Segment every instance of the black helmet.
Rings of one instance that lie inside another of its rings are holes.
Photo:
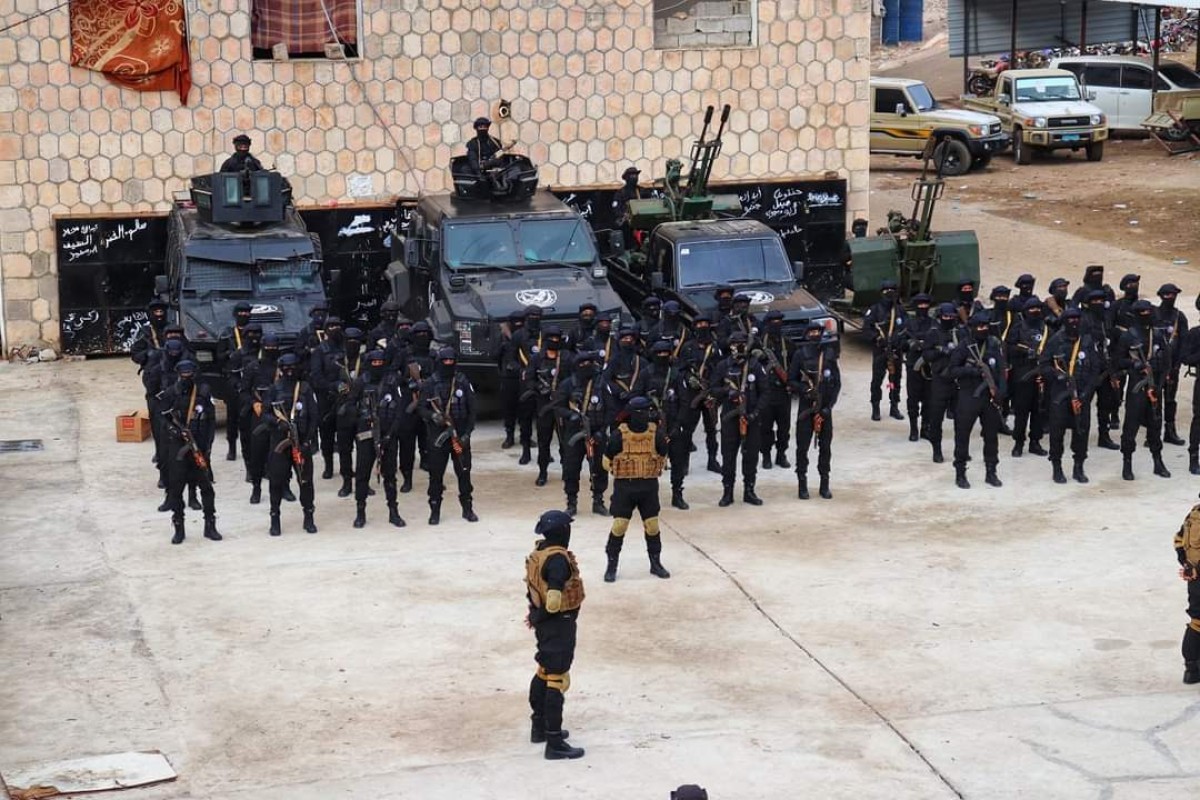
[[[660,339],[653,344],[650,351],[655,354],[664,353],[669,354],[672,349],[672,345],[670,341]]]
[[[1157,294],[1160,298],[1166,295],[1178,295],[1181,291],[1179,287],[1172,283],[1168,283],[1164,284],[1158,289]]]
[[[996,285],[991,291],[989,296],[992,300],[1000,296],[1006,297],[1011,296],[1011,290],[1009,287],[1002,285]]]
[[[299,362],[298,356],[294,353],[288,352],[279,357],[277,364],[280,368],[287,367],[296,367]]]
[[[640,175],[641,171],[637,168],[632,165],[624,170],[621,176],[623,179],[627,180],[632,177],[635,178]]]
[[[457,354],[453,347],[444,347],[438,350],[438,359],[441,361],[450,361],[457,362]]]
[[[1035,283],[1035,278],[1030,274],[1026,273],[1019,276],[1016,280],[1015,285],[1019,288],[1032,287]]]
[[[246,301],[240,301],[235,305],[233,310],[235,314],[244,313],[249,314],[252,310],[252,305]]]
[[[783,312],[779,310],[771,310],[765,315],[764,320],[766,322],[782,322],[784,318]]]
[[[263,347],[269,349],[278,349],[280,346],[280,342],[278,334],[273,331],[265,334],[262,341]]]
[[[240,145],[244,145],[248,146],[251,144],[251,140],[249,136],[243,133],[234,137],[232,141],[235,146]]]
[[[247,335],[258,334],[262,334],[262,328],[261,324],[255,322],[251,322],[246,325],[244,329]]]
[[[367,353],[367,361],[374,366],[374,362],[386,363],[386,355],[384,351],[376,348]]]
[[[483,128],[490,128],[492,121],[488,117],[482,116],[475,119],[473,126],[476,130]]]
[[[347,340],[362,341],[364,337],[363,331],[359,328],[352,326],[344,330],[344,338]]]
[[[194,375],[197,370],[197,366],[195,362],[190,359],[184,359],[179,362],[176,367],[176,371],[180,376],[187,375]]]
[[[653,406],[648,398],[639,395],[630,399],[627,405],[627,411],[634,412],[647,411]]]
[[[559,510],[550,510],[543,513],[539,518],[534,530],[535,533],[550,540],[569,541],[570,530],[573,519],[567,512]]]
[[[1130,285],[1140,284],[1140,275],[1132,273],[1126,275],[1120,280],[1119,288],[1123,291],[1127,289]]]

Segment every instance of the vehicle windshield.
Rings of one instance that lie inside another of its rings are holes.
[[[1016,102],[1032,102],[1078,100],[1081,98],[1077,82],[1073,77],[1062,76],[1060,77],[1028,78],[1016,81]]]
[[[1185,89],[1195,89],[1200,88],[1200,74],[1181,64],[1166,62],[1160,63],[1160,73],[1176,86]]]
[[[734,285],[767,282],[781,282],[794,280],[794,276],[781,242],[777,239],[759,238],[761,239],[690,242],[679,244],[678,251],[679,287],[690,288],[727,284]]]
[[[581,218],[571,219],[527,220],[514,223],[492,222],[454,223],[446,225],[444,239],[445,263],[452,268],[517,267],[549,262],[563,262],[573,264],[591,264],[597,256],[587,225]]]
[[[321,290],[320,279],[315,264],[306,258],[292,261],[278,262],[260,261],[257,265],[254,281],[257,292],[266,293],[316,292]]]
[[[923,84],[915,84],[908,87],[908,92],[910,97],[915,104],[918,112],[926,112],[937,108],[937,101],[934,99],[927,86]]]

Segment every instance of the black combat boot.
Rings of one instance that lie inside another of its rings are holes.
[[[428,525],[438,525],[440,521],[440,517],[441,499],[437,500],[429,500],[430,510],[430,515],[428,519]]]
[[[289,485],[284,488],[282,495],[282,499],[286,502],[295,502],[297,499],[296,495],[294,494]]]
[[[349,497],[353,492],[353,479],[348,476],[342,476],[342,484],[337,493],[338,498],[342,498]]]
[[[247,467],[244,472],[244,482],[253,484],[254,480],[248,467]]]
[[[961,489],[970,489],[971,487],[966,474],[966,466],[961,467],[957,466],[955,467],[956,479],[956,486]]]
[[[543,743],[546,741],[545,718],[536,714],[531,714],[531,728],[530,739],[531,743]],[[563,739],[569,739],[569,730],[563,729],[561,735]]]
[[[398,490],[402,493],[409,493],[412,489],[412,471],[403,472],[403,478],[402,483]]]
[[[282,532],[281,530],[280,513],[279,511],[272,511],[270,515],[270,521],[269,536],[280,536]]]
[[[159,490],[165,490],[167,487],[166,481],[160,477],[158,480],[156,485]]]
[[[920,440],[919,422],[916,416],[911,413],[911,410],[909,416],[910,426],[909,441],[916,442]]]
[[[722,467],[715,453],[710,451],[708,456],[706,469],[710,472],[721,474],[722,472]]]
[[[1024,442],[1021,440],[1015,440],[1011,452],[1011,456],[1015,458],[1019,458],[1023,456],[1024,452]],[[1032,445],[1031,447],[1031,453],[1032,451]]]
[[[515,445],[514,434],[514,428],[505,428],[505,437],[501,445],[502,449],[510,449]]]
[[[619,563],[619,558],[623,543],[623,537],[619,537],[610,533],[605,550],[607,558],[607,563],[606,570],[604,574],[604,581],[610,583],[615,582]]]
[[[157,511],[161,513],[172,511],[172,506],[171,501],[169,495],[164,498],[162,503],[157,507]]]
[[[646,537],[647,550],[650,566],[650,573],[655,576],[662,579],[667,579],[671,577],[669,572],[661,563],[661,553],[662,547],[660,535],[651,536],[647,535]]]
[[[1081,459],[1075,459],[1073,463],[1073,479],[1077,482],[1083,484],[1089,483],[1089,480],[1084,470],[1084,461]]]
[[[1132,454],[1123,455],[1123,461],[1122,478],[1127,481],[1133,481],[1135,478],[1132,468]]]
[[[899,409],[897,402],[890,402],[889,416],[893,419],[898,420],[903,420],[905,417]]]
[[[1099,448],[1110,450],[1120,450],[1119,445],[1112,440],[1111,435],[1105,427],[1099,425],[1097,443]]]
[[[685,501],[682,488],[673,488],[672,493],[671,506],[680,510],[687,510],[690,508],[689,504]]]
[[[1003,485],[996,472],[996,465],[990,465],[986,466],[985,479],[985,483],[998,488]]]
[[[829,473],[822,473],[820,477],[819,494],[822,499],[832,499],[832,496],[829,483]]]
[[[333,478],[333,470],[332,461],[328,459],[324,461],[324,469],[322,473],[322,479],[329,480]]]
[[[220,541],[224,538],[218,531],[215,524],[215,517],[210,515],[205,517],[204,531],[203,534],[204,537],[213,541]]]
[[[567,495],[567,500],[565,509],[566,513],[572,517],[576,517],[578,513],[577,502],[577,494]]]
[[[467,521],[473,523],[480,521],[473,509],[473,499],[469,496],[460,496],[460,505],[462,509],[462,518]]]
[[[725,485],[723,488],[723,493],[718,505],[721,507],[727,507],[733,504],[734,500],[733,495],[733,485]]]
[[[773,463],[770,454],[769,450],[766,452],[762,453],[762,469],[768,470],[773,468]]]
[[[1184,445],[1185,441],[1179,437],[1175,422],[1166,423],[1163,437],[1163,441],[1167,444],[1178,446]]]
[[[366,505],[365,501],[356,502],[356,514],[352,527],[360,529],[366,526],[366,515],[365,511]]]
[[[932,459],[933,463],[944,463],[944,457],[940,443],[932,445]]]
[[[185,538],[185,532],[184,523],[182,520],[173,522],[174,534],[171,543],[174,545],[181,544]]]
[[[584,756],[585,752],[583,748],[574,747],[567,742],[562,732],[547,732],[544,756],[546,760],[578,759]]]
[[[752,483],[744,483],[743,502],[755,506],[759,506],[763,505],[763,501],[755,494],[755,485]]]
[[[315,523],[314,516],[314,508],[309,508],[304,510],[303,515],[303,528],[306,533],[313,534],[317,533],[318,529]]]
[[[1200,683],[1200,662],[1194,661],[1185,661],[1185,671],[1183,677],[1183,684],[1195,684]]]
[[[810,498],[806,474],[798,476],[798,498],[801,500],[806,500]]]
[[[518,462],[521,465],[526,465],[530,463],[532,459],[531,452],[531,446],[527,443],[522,443],[522,452]]]
[[[608,516],[609,512],[606,506],[602,495],[593,495],[592,514],[603,516]]]
[[[226,461],[233,461],[237,460],[237,451],[236,440],[230,440],[228,443],[228,451],[226,457]]]
[[[197,491],[195,486],[188,485],[188,506],[191,510],[198,511],[203,509],[203,507],[197,496]]]
[[[546,467],[540,467],[534,484],[539,487],[545,486],[548,480],[547,469]]]
[[[881,421],[880,402],[878,401],[872,401],[871,404],[872,411],[871,416],[872,421]]]
[[[261,481],[255,481],[252,487],[252,491],[248,502],[253,505],[261,504]]]
[[[388,505],[389,516],[388,517],[388,523],[396,527],[406,527],[406,522],[399,514],[397,504],[393,502]]]
[[[1056,460],[1052,462],[1053,478],[1054,483],[1063,484],[1068,482],[1062,466],[1061,460]]]
[[[1200,475],[1200,453],[1194,452],[1189,452],[1189,473],[1195,475]]]
[[[1166,478],[1170,478],[1171,474],[1163,462],[1161,452],[1153,454],[1154,474],[1160,477]]]
[[[784,449],[780,448],[777,452],[775,460],[775,465],[785,469],[791,468],[791,465]]]
[[[1042,457],[1048,455],[1048,451],[1041,444],[1040,440],[1032,439],[1030,441],[1028,450],[1031,455]]]

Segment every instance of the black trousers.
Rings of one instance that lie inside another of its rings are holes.
[[[1189,431],[1188,452],[1192,455],[1200,454],[1200,377],[1193,382],[1192,405],[1192,413]]]
[[[582,439],[574,444],[563,443],[562,456],[562,477],[565,496],[569,499],[577,498],[580,488],[581,476],[584,463],[588,462],[590,475],[590,490],[594,500],[603,500],[608,488],[609,476],[602,463],[606,439],[603,435],[596,435],[594,439],[593,456],[588,459],[586,444]]]
[[[236,393],[231,398],[225,401],[226,411],[226,440],[229,445],[238,442],[240,433],[239,422],[241,411],[241,405],[240,398]]]
[[[1042,395],[1035,380],[1024,380],[1013,383],[1012,404],[1014,415],[1013,436],[1014,442],[1022,444],[1026,441],[1027,433],[1029,441],[1038,442],[1043,438],[1045,418]]]
[[[769,456],[773,444],[778,454],[786,454],[791,441],[791,396],[771,393],[759,408],[761,454]]]
[[[351,414],[349,418],[339,417],[336,429],[336,450],[338,458],[338,475],[343,478],[354,478],[357,474],[357,470],[354,455],[357,430],[356,421]]]
[[[329,392],[317,394],[319,448],[325,465],[332,465],[336,447],[337,420],[336,415],[336,396]]]
[[[948,410],[953,408],[953,404],[957,402],[957,390],[952,379],[935,377],[931,382],[929,409],[927,413],[925,426],[929,440],[933,446],[940,448],[943,440],[944,421]]]
[[[267,463],[267,473],[269,484],[269,498],[271,515],[279,514],[283,495],[293,475],[292,456],[289,448],[285,448],[283,452],[270,451]],[[313,459],[311,454],[305,452],[298,489],[301,509],[310,513],[314,510],[315,496],[313,481]]]
[[[959,391],[955,411],[955,433],[954,466],[958,468],[965,468],[970,458],[970,438],[976,423],[980,425],[984,442],[983,451],[985,467],[994,468],[998,463],[998,438],[1001,420],[1000,412],[988,397],[975,397],[972,391]]]
[[[507,433],[515,430],[519,414],[521,383],[518,375],[506,376],[501,376],[499,388],[499,399],[504,428]]]
[[[872,361],[872,375],[870,387],[870,399],[873,404],[879,403],[882,398],[882,385],[886,375],[889,382],[888,396],[891,404],[899,404],[900,399],[903,368],[903,360],[898,357],[893,360],[894,374],[888,375],[888,360],[885,353],[875,350]]]
[[[1151,403],[1145,391],[1139,390],[1135,392],[1131,390],[1125,398],[1126,409],[1121,431],[1121,451],[1123,455],[1130,455],[1136,451],[1136,437],[1140,428],[1146,428],[1146,441],[1151,454],[1158,455],[1162,451],[1162,418],[1160,405]]]
[[[416,413],[411,413],[404,412],[400,418],[396,433],[397,455],[397,466],[400,473],[406,481],[412,480],[418,447],[423,453],[425,448],[425,425]]]
[[[255,416],[252,406],[244,406],[242,410],[242,441],[243,457],[252,482],[259,483],[266,477],[268,457],[270,448],[270,427],[254,433],[265,422],[265,416]]]
[[[728,489],[735,484],[737,473],[737,458],[740,450],[742,458],[742,471],[743,485],[750,490],[755,486],[757,471],[759,451],[760,426],[753,421],[748,421],[746,435],[742,435],[739,429],[739,418],[735,415],[722,423],[720,436],[722,465],[722,483]]]
[[[1167,373],[1162,389],[1164,418],[1163,419],[1165,425],[1174,426],[1176,422],[1177,410],[1177,398],[1180,374],[1180,370],[1177,368]]]
[[[547,734],[558,734],[562,729],[562,717],[566,685],[560,676],[567,676],[573,663],[576,640],[576,621],[573,613],[569,616],[557,615],[538,623],[534,627],[537,644],[535,659],[540,668],[530,682],[529,700],[534,722],[541,721]],[[547,676],[553,676],[548,683]]]
[[[711,457],[715,457],[719,449],[717,415],[714,410],[709,410],[703,403],[695,408],[688,406],[681,412],[680,424],[683,436],[686,440],[690,451],[691,444],[694,440],[695,433],[702,421],[705,432],[707,454]]]
[[[928,438],[928,429],[933,386],[933,380],[925,376],[919,371],[909,369],[907,373],[906,397],[908,415],[913,424],[918,424],[920,433]]]
[[[551,458],[551,447],[553,443],[556,427],[557,419],[552,410],[548,399],[536,403],[535,421],[536,425],[537,463],[540,472],[547,469]]]
[[[687,432],[683,424],[669,426],[668,458],[670,474],[670,482],[673,491],[681,491],[686,477],[690,470],[690,459],[692,443],[692,434]],[[696,422],[692,422],[692,429],[693,433],[696,426]]]
[[[1088,453],[1088,439],[1091,417],[1091,403],[1083,404],[1078,418],[1072,413],[1070,400],[1068,396],[1064,401],[1050,403],[1048,409],[1049,435],[1050,440],[1049,457],[1052,463],[1061,463],[1064,453],[1064,444],[1066,432],[1071,430],[1071,448],[1074,461],[1081,463],[1086,460]]]
[[[798,417],[796,423],[796,471],[799,478],[806,477],[809,464],[809,453],[812,446],[814,436],[816,434],[818,455],[817,462],[818,473],[822,476],[829,476],[831,464],[831,445],[833,433],[833,425],[832,414],[823,417],[821,433],[815,434],[813,414],[805,414]]]
[[[368,496],[377,456],[377,444],[369,435],[357,440],[355,451],[355,458],[353,474],[354,482],[354,493],[356,504],[365,504]]]
[[[1097,411],[1101,414],[1100,420],[1102,423],[1108,414],[1114,414],[1119,411],[1121,404],[1121,381],[1117,379],[1115,387],[1112,377],[1106,376],[1101,382],[1096,392]]]
[[[532,396],[518,402],[519,441],[523,448],[533,445],[533,433],[534,419],[536,415],[536,401]]]
[[[171,504],[173,523],[184,523],[184,488],[190,485],[198,487],[204,515],[206,521],[215,517],[215,495],[209,470],[203,470],[197,466],[191,453],[185,453],[180,459],[172,451],[167,459],[167,486],[168,498]],[[167,451],[181,447],[182,443],[172,442],[165,447]],[[164,435],[165,441],[172,438]]]
[[[431,441],[428,446],[427,459],[429,476],[428,497],[431,505],[440,505],[444,494],[444,478],[447,464],[452,462],[457,482],[460,503],[465,505],[472,502],[473,488],[471,480],[471,451],[468,443],[462,443],[463,451],[461,455],[454,455],[448,440],[445,444],[436,447]]]

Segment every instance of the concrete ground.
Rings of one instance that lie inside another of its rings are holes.
[[[845,390],[836,412],[833,500],[797,501],[793,474],[775,469],[759,477],[764,506],[718,509],[719,478],[698,468],[687,486],[693,511],[663,511],[666,582],[650,577],[635,522],[616,585],[601,582],[607,521],[584,513],[573,539],[589,587],[566,716],[573,740],[589,750],[582,762],[547,763],[528,741],[526,696],[533,636],[523,625],[522,574],[536,515],[563,502],[558,484],[534,488],[533,471],[499,448],[499,426],[487,421],[474,438],[480,524],[462,523],[450,503],[442,527],[425,525],[424,480],[401,504],[410,526],[392,530],[375,502],[366,530],[351,529],[352,503],[335,497],[336,481],[319,481],[316,537],[300,533],[298,508],[286,508],[284,537],[268,538],[266,506],[249,507],[239,465],[216,461],[221,544],[204,541],[194,512],[185,545],[171,547],[168,516],[156,513],[149,444],[114,444],[113,417],[142,399],[131,363],[121,360],[0,367],[0,439],[42,438],[43,453],[0,454],[0,773],[10,766],[127,750],[162,749],[181,775],[176,783],[129,793],[131,797],[278,800],[329,798],[663,798],[681,782],[704,784],[713,798],[1183,798],[1197,795],[1200,694],[1180,683],[1185,598],[1169,542],[1200,486],[1187,472],[1184,448],[1167,448],[1170,481],[1153,477],[1146,452],[1136,455],[1137,482],[1120,481],[1118,455],[1093,450],[1090,485],[1052,485],[1046,460],[1002,458],[1003,489],[983,486],[978,441],[970,491],[955,489],[951,467],[929,463],[927,446],[908,443],[906,423],[868,421],[866,350],[850,344],[844,354]],[[968,203],[947,203],[939,228],[979,227],[983,239],[985,287],[1029,269],[1045,284],[1060,271],[1077,280],[1087,262],[1141,270],[1147,288],[1169,278],[1185,287],[1185,309],[1199,285],[1192,267],[1180,267],[987,214]],[[872,195],[873,217],[908,193],[899,189]],[[1181,392],[1186,427],[1191,378]]]

